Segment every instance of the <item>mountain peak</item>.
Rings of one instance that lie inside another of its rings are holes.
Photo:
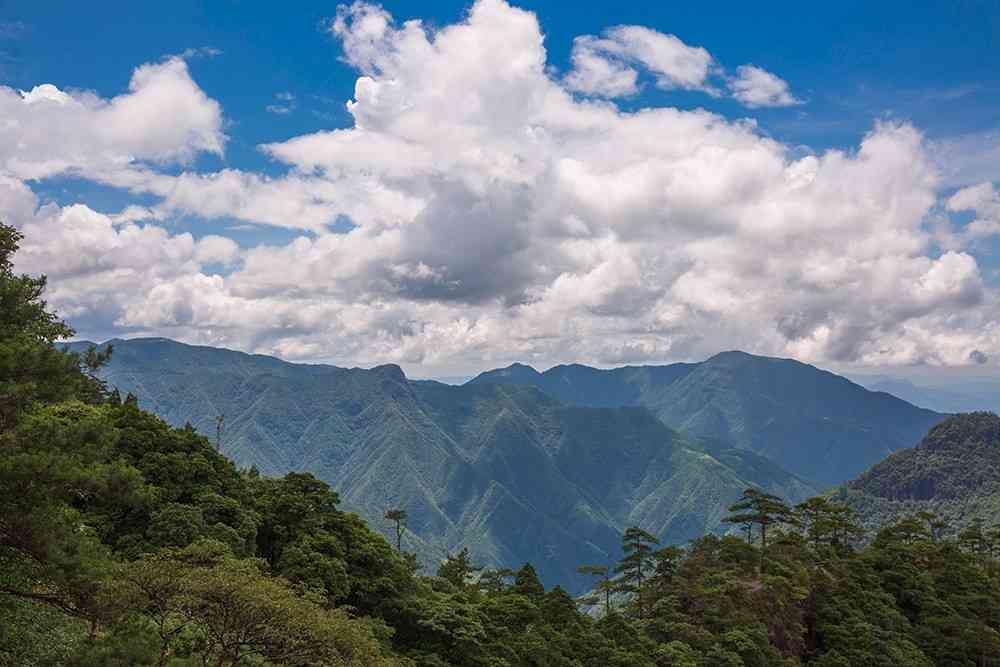
[[[404,372],[400,366],[396,364],[384,364],[372,368],[371,371],[384,377],[402,382],[405,382],[407,379]]]
[[[489,382],[502,384],[506,383],[515,384],[533,383],[538,378],[543,375],[531,366],[515,362],[504,368],[486,371],[484,371],[468,382],[472,383]]]
[[[757,356],[741,350],[734,349],[732,350],[727,350],[721,351],[712,356],[707,360],[730,358],[752,358]]]
[[[514,362],[505,368],[500,370],[506,370],[522,372],[531,372],[536,374],[540,373],[535,368],[529,365],[518,362]]]
[[[991,412],[973,412],[949,416],[931,429],[923,440],[918,444],[916,448],[934,451],[943,451],[947,450],[958,451],[970,449],[981,445],[1000,446],[1000,416]]]
[[[796,364],[808,365],[793,359],[778,357],[774,357],[754,354],[740,350],[726,350],[718,353],[708,358],[704,363],[710,365],[724,363],[732,364],[736,363],[741,364],[756,362],[784,362]]]

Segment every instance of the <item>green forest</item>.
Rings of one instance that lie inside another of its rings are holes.
[[[15,229],[0,225],[0,665],[345,665],[528,667],[956,665],[1000,665],[1000,533],[982,521],[958,529],[927,511],[865,533],[858,516],[835,494],[790,506],[774,495],[750,488],[728,510],[729,536],[706,535],[680,548],[637,527],[624,531],[620,559],[614,563],[580,563],[581,572],[593,577],[593,594],[577,600],[558,587],[547,588],[529,563],[498,570],[480,569],[465,550],[451,555],[430,573],[399,548],[406,529],[406,507],[386,508],[385,526],[373,527],[338,507],[338,494],[309,474],[293,473],[278,478],[238,469],[192,428],[174,428],[98,380],[97,371],[113,351],[72,353],[55,345],[73,333],[43,302],[45,279],[16,274],[12,262],[20,237]]]

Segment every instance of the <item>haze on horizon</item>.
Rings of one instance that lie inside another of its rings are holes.
[[[413,377],[466,375],[518,361],[541,369],[572,361],[601,367],[700,360],[727,348],[796,359],[841,372],[912,377],[977,378],[993,374],[1000,359],[997,240],[1000,229],[1000,86],[995,25],[969,6],[948,15],[949,39],[918,39],[920,27],[944,18],[919,13],[898,32],[875,30],[884,18],[850,3],[822,21],[789,11],[744,34],[736,8],[729,17],[607,6],[576,17],[548,3],[309,4],[299,8],[252,8],[228,21],[181,2],[174,22],[165,26],[148,7],[125,20],[112,12],[48,12],[16,1],[0,32],[0,216],[25,234],[17,269],[50,276],[49,301],[85,338],[155,336],[344,366],[398,363]],[[241,21],[275,26],[252,45],[241,32]]]

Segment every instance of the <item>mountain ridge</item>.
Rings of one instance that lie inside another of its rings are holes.
[[[116,350],[101,376],[121,391],[137,393],[140,403],[177,426],[189,422],[214,441],[217,415],[226,415],[220,448],[243,466],[254,466],[267,475],[308,470],[333,486],[348,507],[379,526],[386,508],[403,506],[411,517],[404,545],[429,565],[466,545],[485,564],[509,566],[531,561],[546,578],[577,591],[590,582],[575,572],[582,562],[605,562],[616,553],[623,528],[638,524],[675,544],[719,528],[726,506],[751,485],[798,500],[814,494],[818,489],[753,453],[720,445],[710,448],[666,426],[640,406],[597,408],[565,405],[535,387],[485,383],[457,386],[409,380],[395,364],[365,369],[294,363],[208,347],[193,347],[160,338],[112,342]]]
[[[831,486],[853,478],[897,449],[912,445],[946,415],[912,405],[886,392],[873,392],[842,376],[793,359],[759,356],[736,350],[721,352],[702,362],[649,366],[632,366],[603,370],[577,364],[556,366],[541,373],[521,365],[483,372],[470,383],[508,383],[531,384],[569,404],[608,407],[635,405],[644,406],[666,424],[698,438],[722,442],[766,456],[794,474]],[[813,441],[806,448],[801,441],[808,436]]]

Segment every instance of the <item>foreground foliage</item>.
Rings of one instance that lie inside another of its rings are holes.
[[[299,665],[463,667],[598,667],[820,665],[983,665],[1000,659],[1000,580],[987,526],[963,530],[960,541],[941,540],[939,523],[931,516],[914,517],[881,531],[863,550],[854,549],[859,528],[845,507],[821,498],[790,509],[780,499],[751,489],[732,508],[731,522],[745,528],[745,537],[702,537],[685,548],[657,545],[660,538],[637,528],[625,531],[622,562],[582,567],[596,582],[594,617],[559,587],[547,591],[531,564],[512,570],[481,570],[466,551],[448,557],[434,576],[420,574],[413,558],[399,550],[407,511],[391,508],[396,549],[356,516],[339,510],[337,494],[307,473],[270,478],[237,469],[191,428],[175,429],[104,387],[93,375],[103,356],[68,354],[53,345],[70,331],[40,301],[44,280],[14,275],[10,261],[19,237],[13,229],[0,226],[0,528],[0,665]]]

